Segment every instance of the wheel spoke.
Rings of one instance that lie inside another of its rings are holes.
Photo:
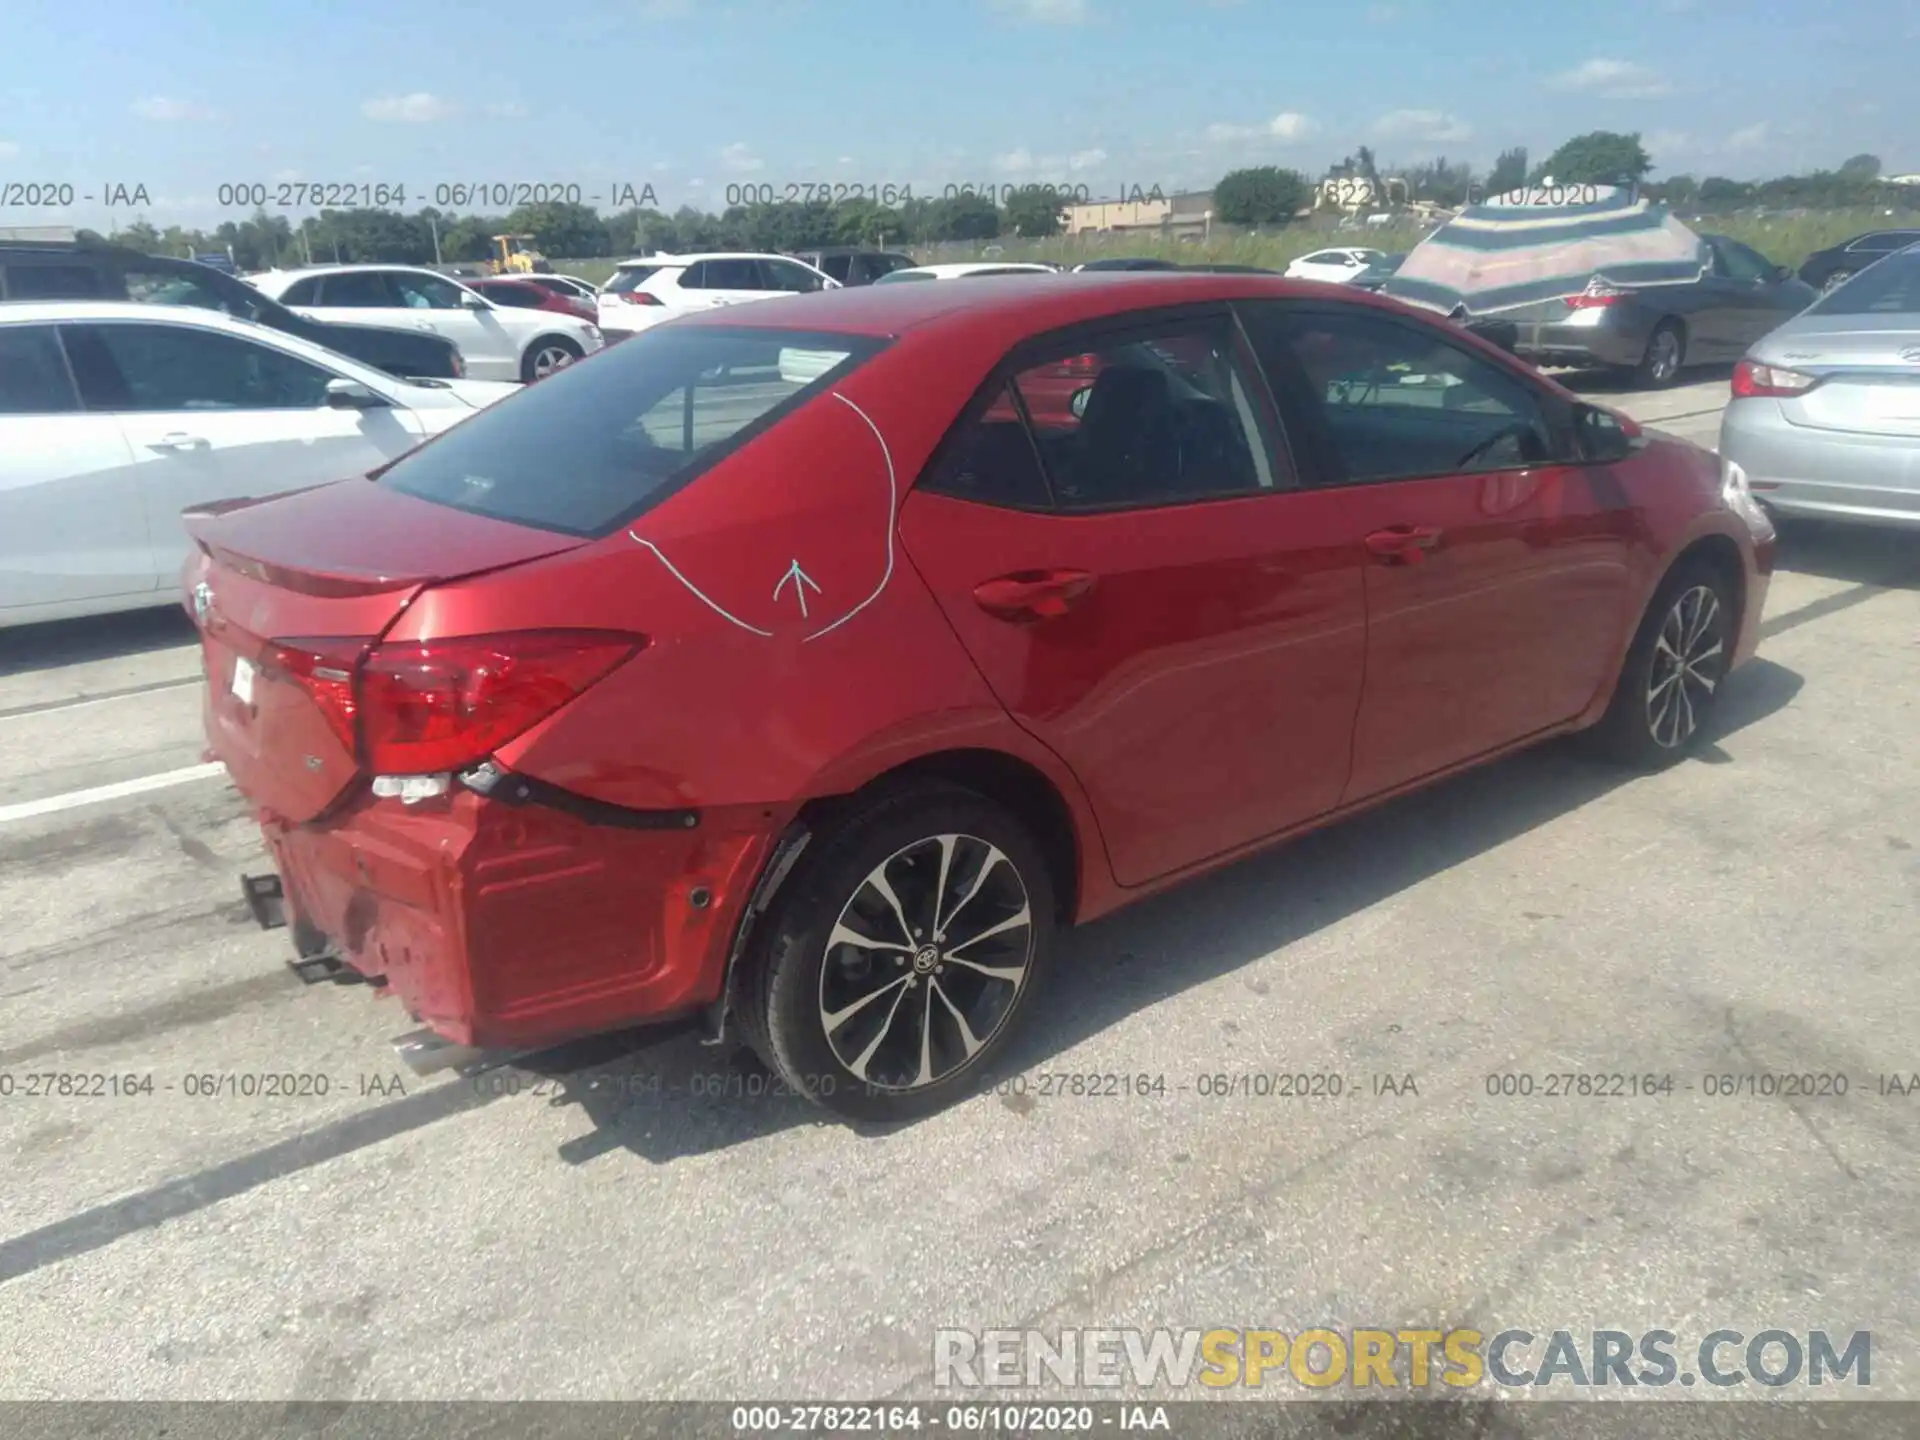
[[[944,910],[952,862],[958,838],[955,834],[943,834],[938,839],[940,850],[940,864],[934,895],[933,936],[935,943],[939,943],[944,934],[945,921]]]
[[[1675,744],[1688,737],[1693,733],[1697,723],[1691,697],[1683,683],[1675,689],[1677,718],[1675,730]]]
[[[866,950],[877,950],[895,953],[911,953],[913,946],[873,939],[852,930],[842,921],[836,924],[827,942],[829,950],[838,945],[847,944]]]
[[[907,949],[912,949],[917,935],[906,918],[902,904],[885,873],[885,867],[881,866],[868,877],[867,883],[887,901],[899,925]]]
[[[985,1042],[976,1037],[968,1023],[964,1014],[956,1007],[936,980],[930,980],[931,993],[937,996],[951,1015],[960,1033],[966,1057],[971,1059]]]
[[[1007,857],[996,847],[987,845],[987,854],[966,893],[956,904],[946,918],[946,924],[951,925],[970,902],[978,895],[991,872],[1002,863],[1012,866]]]
[[[1012,929],[1026,926],[1030,920],[1030,911],[1024,903],[1018,912],[965,941],[948,947],[946,952],[949,959],[960,959],[959,951],[970,948],[984,940]]]
[[[931,1029],[933,1014],[932,996],[930,992],[924,999],[922,1005],[923,1019],[921,1033],[919,1066],[915,1082],[918,1086],[930,1083],[934,1077],[932,1067]],[[929,975],[928,982],[929,988],[934,983]]]
[[[829,1036],[842,1027],[847,1020],[890,991],[904,987],[910,976],[902,975],[885,984],[878,987],[859,999],[831,1013],[822,1012],[822,1021]]]
[[[863,1082],[868,1079],[867,1068],[875,1054],[891,1032],[902,1001],[908,992],[905,976],[897,982],[899,989],[885,1019],[868,1045],[855,1060],[848,1064],[848,1068],[855,1077]]]
[[[955,964],[988,977],[1008,983],[1017,983],[1026,968],[1024,964],[1012,966],[993,966],[954,955],[948,955],[947,963]]]

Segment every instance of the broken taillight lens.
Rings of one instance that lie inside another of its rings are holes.
[[[307,693],[335,736],[350,753],[356,749],[354,673],[362,654],[372,642],[371,637],[290,638],[274,642],[268,653],[269,662]]]

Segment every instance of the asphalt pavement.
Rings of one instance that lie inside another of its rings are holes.
[[[406,1018],[366,987],[301,986],[283,964],[289,941],[250,924],[235,879],[263,858],[236,794],[202,768],[196,655],[184,617],[168,612],[0,635],[0,1330],[0,1398],[931,1398],[934,1330],[998,1326],[1431,1327],[1873,1332],[1872,1396],[1919,1398],[1920,1096],[1885,1095],[1882,1077],[1919,1072],[1920,729],[1920,551],[1909,537],[1821,530],[1787,535],[1759,661],[1730,681],[1711,749],[1668,774],[1627,780],[1558,744],[1497,764],[1119,914],[1068,938],[1051,988],[992,1092],[903,1130],[861,1132],[761,1089],[757,1070],[690,1037],[627,1037],[475,1081],[403,1076],[387,1045]],[[1711,442],[1725,378],[1651,395],[1595,394],[1662,428]],[[1672,1076],[1672,1089],[1606,1097],[1498,1093],[1553,1074]],[[1847,1094],[1717,1093],[1717,1077],[1845,1075]],[[1299,1101],[1234,1076],[1341,1075],[1341,1096]],[[38,1075],[112,1077],[85,1096],[27,1093]],[[1134,1094],[1075,1095],[1068,1076],[1126,1076]]]

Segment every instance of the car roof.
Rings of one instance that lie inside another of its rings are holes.
[[[941,278],[952,278],[990,270],[1005,270],[1036,273],[1051,272],[1052,267],[1030,262],[988,260],[988,261],[939,263],[912,267],[913,273],[922,273]]]
[[[424,266],[401,263],[368,262],[269,269],[252,273],[254,278],[301,278],[324,275],[373,271],[402,271],[458,281],[464,277],[451,276]],[[509,277],[483,277],[488,278],[513,278]]]
[[[794,329],[877,337],[939,332],[1006,348],[1028,335],[1089,321],[1167,306],[1259,298],[1301,298],[1327,303],[1326,286],[1274,276],[1162,271],[1103,271],[980,278],[971,286],[915,284],[868,285],[755,301],[751,306],[696,312],[676,319],[674,325],[756,329]],[[1401,314],[1406,308],[1398,302],[1358,292],[1335,303],[1377,306]]]
[[[112,300],[32,300],[9,302],[0,306],[0,321],[11,323],[73,323],[131,321],[150,323],[172,323],[227,331],[248,336],[283,335],[280,331],[214,309],[191,305],[157,305],[145,302]]]
[[[618,269],[647,265],[667,267],[689,265],[701,261],[723,259],[768,259],[794,261],[796,257],[775,252],[747,251],[718,251],[714,252],[695,252],[682,254],[662,252],[647,256],[633,257],[618,262]]]

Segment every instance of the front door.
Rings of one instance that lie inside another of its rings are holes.
[[[178,516],[191,505],[238,496],[262,496],[361,475],[418,444],[419,421],[404,408],[334,409],[326,403],[326,386],[336,376],[298,357],[234,336],[164,322],[163,310],[152,321],[62,327],[87,408],[118,429],[149,525],[150,567],[157,584],[172,580],[188,556],[189,540]]]
[[[694,263],[680,283],[680,290],[693,300],[695,308],[707,309],[723,307],[765,298],[776,292],[766,289],[756,260],[742,257],[711,259]]]
[[[1639,523],[1605,467],[1575,464],[1568,419],[1549,393],[1514,371],[1443,338],[1437,327],[1361,310],[1258,302],[1240,307],[1261,358],[1281,394],[1296,398],[1322,474],[1345,502],[1351,540],[1365,549],[1368,634],[1365,689],[1356,726],[1348,803],[1392,789],[1572,719],[1599,693],[1629,620],[1631,546]]]
[[[1018,723],[1063,758],[1089,794],[1117,880],[1136,886],[1331,810],[1345,783],[1365,646],[1360,552],[1342,539],[1341,496],[1299,489],[1280,426],[1227,314],[1202,312],[1145,329],[1064,335],[1015,359],[1007,386],[984,395],[902,508],[902,543],[993,690]],[[1028,383],[1090,353],[1094,378],[1082,402],[1029,421]]]

